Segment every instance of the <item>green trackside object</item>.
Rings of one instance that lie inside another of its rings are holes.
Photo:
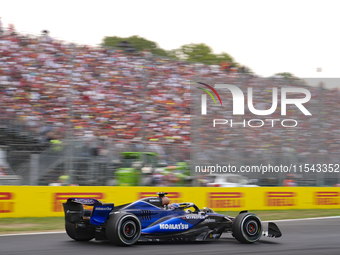
[[[118,186],[136,186],[141,185],[142,179],[144,176],[152,174],[152,169],[154,169],[158,160],[158,154],[151,152],[121,152],[121,167],[116,170],[115,174],[115,178]]]
[[[176,181],[175,186],[181,186],[186,185],[190,177],[190,166],[185,162],[179,162],[173,166],[163,167],[159,167],[159,157],[158,153],[152,152],[120,152],[121,158],[121,166],[116,170],[115,175],[116,185],[121,186],[131,186],[152,185],[152,175],[156,169],[161,171],[161,174],[167,176],[171,177],[175,177],[178,181]]]

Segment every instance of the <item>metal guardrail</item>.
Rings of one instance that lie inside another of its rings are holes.
[[[0,186],[10,185],[14,186],[12,185],[22,185],[22,177],[18,175],[7,175],[5,176],[0,176]]]

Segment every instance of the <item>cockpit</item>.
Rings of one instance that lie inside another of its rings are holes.
[[[166,197],[167,193],[161,192],[160,193],[159,191],[157,199],[156,197],[152,197],[143,199],[145,201],[161,208],[165,210],[182,210],[189,214],[194,213],[199,214],[197,213],[204,214],[210,212],[214,212],[209,208],[205,208],[201,210],[193,203],[170,203],[170,198]]]

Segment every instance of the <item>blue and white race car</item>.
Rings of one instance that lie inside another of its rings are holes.
[[[241,211],[236,218],[216,213],[209,208],[200,209],[193,203],[178,203],[170,204],[170,199],[165,195],[168,193],[157,193],[159,197],[147,197],[128,204],[116,206],[112,203],[103,203],[95,199],[77,198],[70,198],[63,204],[65,215],[65,225],[66,231],[70,238],[79,241],[88,241],[94,238],[97,240],[108,240],[115,245],[128,246],[133,244],[140,240],[147,241],[202,241],[219,239],[223,232],[230,232],[240,243],[253,243],[258,241],[262,235],[270,237],[281,237],[281,232],[275,223],[268,223],[268,231],[263,231],[261,220],[255,214]],[[84,210],[83,205],[93,206],[93,210]]]

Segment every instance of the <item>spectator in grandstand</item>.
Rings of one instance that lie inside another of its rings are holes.
[[[283,186],[286,187],[292,187],[297,186],[297,183],[296,183],[294,174],[287,174],[287,175],[286,179],[283,182]]]
[[[69,175],[61,175],[61,177],[60,175],[57,183],[49,183],[49,186],[70,186],[69,181],[69,177],[70,179]]]
[[[0,167],[0,176],[4,176],[8,174],[7,173],[4,167]]]
[[[8,28],[10,35],[16,35],[15,27],[14,24],[10,23],[8,26]]]
[[[64,142],[61,141],[59,136],[56,136],[54,139],[50,140],[50,144],[52,145],[52,149],[54,153],[60,153],[64,150],[63,149],[62,143]]]

